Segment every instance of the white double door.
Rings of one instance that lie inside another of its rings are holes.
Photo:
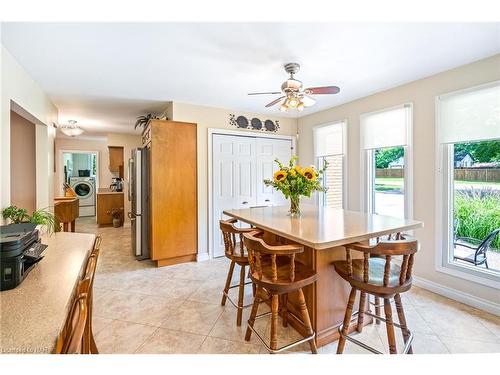
[[[292,154],[292,141],[288,139],[281,139],[239,136],[214,134],[212,140],[212,152],[213,170],[212,180],[213,184],[212,195],[212,241],[213,253],[215,257],[224,255],[224,246],[219,227],[219,219],[226,218],[223,214],[224,210],[276,205],[285,205],[285,199],[283,195],[272,188],[264,185],[263,180],[272,178],[277,166],[274,162],[276,158],[287,164]]]

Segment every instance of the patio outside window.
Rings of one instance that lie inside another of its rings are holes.
[[[490,84],[440,96],[437,100],[438,120],[438,146],[442,162],[440,170],[440,200],[443,204],[441,210],[443,251],[440,259],[442,268],[451,272],[461,272],[465,278],[482,279],[487,285],[500,281],[500,213],[500,82],[495,82]]]

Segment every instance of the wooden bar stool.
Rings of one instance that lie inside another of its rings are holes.
[[[87,325],[88,313],[88,300],[90,285],[90,281],[87,279],[80,282],[78,286],[74,297],[71,306],[69,313],[66,319],[65,324],[56,344],[56,354],[87,354],[85,348],[85,333]]]
[[[342,354],[345,346],[345,341],[348,340],[376,354],[383,353],[348,335],[349,326],[353,318],[357,316],[358,333],[362,331],[364,316],[365,314],[386,323],[390,354],[397,354],[394,326],[401,329],[405,345],[402,353],[412,353],[411,343],[414,338],[407,325],[400,294],[409,290],[412,284],[412,271],[414,256],[418,249],[418,242],[411,237],[401,234],[397,240],[383,239],[373,245],[367,245],[359,243],[346,245],[346,261],[337,261],[333,263],[338,274],[351,285],[351,289],[343,323],[339,328],[340,336],[337,350],[337,354]],[[366,298],[367,294],[384,299],[384,306],[385,318],[369,311],[365,311]],[[394,298],[399,319],[399,324],[393,322],[391,302],[391,298]],[[358,289],[360,293],[359,311],[353,315],[353,307]],[[351,250],[359,251],[364,253],[363,259],[352,259]],[[397,256],[402,256],[401,266],[391,260]]]
[[[263,232],[255,231],[243,234],[244,244],[247,249],[252,281],[256,284],[257,288],[246,333],[245,340],[249,341],[253,331],[270,353],[277,353],[290,348],[304,342],[309,341],[311,352],[315,354],[317,350],[315,342],[315,333],[312,328],[311,322],[302,288],[315,282],[317,278],[316,272],[295,260],[295,255],[304,251],[302,246],[294,244],[274,246],[267,244],[261,237]],[[291,314],[304,325],[307,335],[302,339],[279,348],[277,346],[277,332],[280,296],[283,296],[283,310],[284,324],[286,325],[286,315]],[[267,316],[271,313],[271,330],[270,347],[253,327],[256,319]],[[286,312],[286,302],[288,293],[298,291],[298,300],[300,305],[301,319],[296,316],[291,312]],[[268,294],[271,298],[271,312],[257,315],[259,304]]]
[[[220,220],[220,228],[222,232],[225,248],[225,256],[231,260],[230,266],[222,296],[221,305],[224,306],[227,298],[232,305],[237,308],[237,326],[241,326],[243,309],[252,305],[243,305],[244,299],[244,286],[252,283],[251,281],[245,282],[246,274],[246,267],[248,264],[248,257],[244,246],[242,234],[256,230],[252,228],[239,228],[235,226],[237,219],[231,219],[229,220]],[[231,282],[235,265],[236,264],[240,265],[240,279],[238,285],[231,286]],[[229,290],[237,287],[239,288],[239,293],[237,305],[229,296]]]
[[[87,261],[85,269],[85,273],[81,281],[89,280],[89,288],[87,301],[88,307],[87,324],[85,329],[84,342],[84,352],[91,354],[98,354],[98,350],[95,342],[92,327],[93,298],[93,287],[97,264],[98,258],[100,251],[100,247],[102,240],[100,236],[97,236],[95,240],[93,248],[91,253]]]

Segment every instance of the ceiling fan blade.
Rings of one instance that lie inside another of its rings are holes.
[[[281,92],[259,92],[255,93],[250,93],[247,95],[272,95],[281,94]]]
[[[310,96],[306,95],[303,95],[301,98],[301,100],[305,107],[309,107],[314,105],[316,102],[316,100]]]
[[[319,94],[336,94],[340,92],[340,88],[336,86],[325,86],[323,87],[314,87],[305,89],[304,92],[306,92],[306,94],[314,94],[312,95]]]
[[[269,103],[265,106],[267,108],[272,106],[276,104],[285,98],[285,96],[283,96],[281,97],[276,99]]]

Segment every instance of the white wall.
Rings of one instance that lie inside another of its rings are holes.
[[[225,109],[174,102],[173,107],[172,120],[197,123],[197,139],[198,199],[198,250],[199,254],[208,254],[208,128],[221,128],[235,130],[239,130],[235,127],[230,125],[229,120],[229,114],[243,115],[249,118],[257,117],[261,119],[279,120],[280,127],[277,134],[290,135],[295,135],[297,130],[297,122],[295,118],[282,118],[259,114],[242,112]],[[250,134],[253,131],[247,130]],[[260,130],[258,133],[263,134]]]
[[[348,209],[360,210],[361,182],[359,168],[360,168],[359,119],[361,114],[410,102],[413,103],[414,204],[414,219],[424,221],[425,228],[415,231],[421,245],[421,250],[416,258],[415,275],[432,282],[498,304],[500,303],[500,293],[495,289],[436,271],[435,266],[436,239],[435,222],[436,151],[435,138],[435,99],[438,95],[500,79],[500,54],[495,56],[376,94],[301,118],[298,122],[299,134],[299,158],[303,164],[313,163],[313,140],[312,127],[319,124],[347,119],[348,139]]]
[[[53,187],[53,151],[55,132],[51,124],[57,121],[58,111],[47,95],[16,61],[13,57],[2,45],[0,59],[1,70],[0,127],[0,173],[1,177],[0,188],[0,208],[10,205],[10,113],[12,101],[30,114],[36,125],[36,154],[37,208],[43,208],[52,204],[54,192]]]

